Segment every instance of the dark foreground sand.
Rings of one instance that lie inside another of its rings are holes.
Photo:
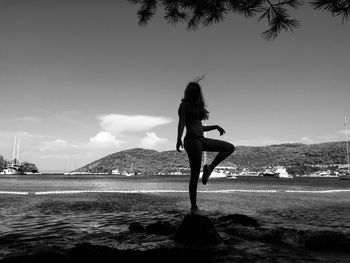
[[[253,218],[238,214],[222,216],[215,218],[188,214],[177,222],[158,221],[144,227],[141,222],[134,222],[129,227],[129,231],[118,235],[115,244],[105,245],[80,242],[69,249],[62,249],[53,247],[39,248],[28,251],[23,255],[10,256],[0,261],[1,263],[10,262],[95,262],[214,262],[322,262],[350,262],[350,238],[348,234],[328,231],[302,231],[294,229],[278,228],[264,228]]]

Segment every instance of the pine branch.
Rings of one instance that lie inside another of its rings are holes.
[[[288,31],[292,32],[300,26],[300,22],[294,19],[290,19],[290,17],[285,7],[283,6],[291,6],[296,8],[301,4],[296,0],[288,0],[274,4],[272,4],[270,0],[266,0],[270,7],[269,8],[265,8],[264,13],[260,16],[259,20],[266,18],[270,27],[269,29],[265,31],[261,34],[264,39],[268,41],[273,40],[283,31]]]
[[[330,12],[333,16],[341,16],[342,18],[342,23],[343,23],[348,20],[348,19],[350,15],[350,0],[316,0],[309,3],[316,9]]]
[[[165,21],[173,25],[182,22],[186,23],[187,30],[195,30],[201,25],[205,27],[224,21],[225,17],[230,13],[238,14],[250,18],[259,14],[258,21],[266,19],[269,28],[261,34],[265,40],[273,40],[283,31],[291,32],[300,27],[300,22],[291,18],[287,11],[299,8],[302,4],[302,0],[126,0],[133,5],[141,5],[137,13],[139,25],[146,25],[149,20],[154,16],[158,6],[161,5],[165,8],[165,13],[164,17]],[[341,16],[343,23],[349,19],[350,13],[350,0],[314,0],[309,4],[315,9],[329,11],[334,16]]]
[[[142,5],[140,9],[139,9],[137,13],[139,20],[138,24],[141,26],[142,26],[146,25],[149,20],[153,17],[156,11],[157,7],[157,0],[131,0],[131,1],[136,2],[140,2],[142,1]]]

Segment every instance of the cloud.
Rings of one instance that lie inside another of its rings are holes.
[[[336,140],[336,137],[332,135],[324,135],[317,137],[322,141],[332,141]]]
[[[57,140],[46,142],[45,142],[43,146],[39,147],[39,150],[44,151],[56,151],[63,150],[69,147],[67,141],[59,139],[55,139]]]
[[[172,122],[172,119],[165,117],[156,116],[136,115],[107,114],[109,115],[104,115],[99,117],[100,122],[100,126],[103,130],[108,132],[114,135],[118,135],[124,132],[135,132],[146,131],[151,129],[157,126],[166,124]]]
[[[95,148],[105,149],[110,148],[117,148],[121,146],[124,142],[120,140],[116,139],[116,137],[109,133],[104,131],[100,131],[96,136],[90,138],[89,140],[88,147]]]
[[[315,142],[314,141],[314,140],[308,137],[305,136],[301,138],[301,142],[303,143],[307,143],[307,144]]]
[[[242,139],[234,140],[231,142],[235,145],[240,146],[263,146],[288,143],[291,143],[287,141],[273,139],[269,138],[253,138],[251,139]]]
[[[42,122],[43,120],[42,118],[34,116],[24,116],[22,117],[17,117],[14,119],[15,121],[28,122]]]
[[[161,138],[156,135],[156,133],[152,132],[147,132],[146,135],[146,137],[142,138],[140,142],[140,146],[144,148],[153,148],[160,144],[161,144],[167,141],[167,139],[165,138]]]
[[[340,130],[339,133],[346,134],[347,132],[350,137],[350,131],[348,130],[349,131],[344,130]]]
[[[0,130],[0,136],[4,137],[15,140],[14,139],[15,136],[22,138],[31,139],[41,139],[48,138],[50,137],[46,135],[36,134],[30,133],[25,131],[7,132],[1,132]]]

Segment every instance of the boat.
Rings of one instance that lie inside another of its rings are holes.
[[[227,179],[237,179],[236,175],[234,174],[227,174],[226,178],[227,176]]]
[[[262,171],[262,176],[265,177],[274,177],[275,175],[275,174],[272,170],[268,169],[266,169],[263,173]]]
[[[281,166],[280,166],[276,167],[276,169],[274,175],[275,178],[286,178],[290,179],[294,177],[293,176],[289,174],[288,173],[286,170],[286,168]]]
[[[339,176],[340,179],[343,180],[350,180],[350,162],[349,155],[348,140],[347,123],[347,119],[345,116],[345,130],[346,142],[346,146],[347,162],[347,171],[342,172]]]
[[[124,171],[123,170],[122,175],[127,176],[131,176],[136,175],[136,173],[133,168],[133,164],[132,162],[130,169],[130,171],[128,172]]]
[[[179,167],[175,172],[170,172],[170,175],[183,175],[182,171],[181,173]]]
[[[118,168],[114,169],[113,169],[111,173],[114,175],[120,175],[120,172]]]
[[[15,136],[14,148],[13,152],[13,156],[12,161],[8,162],[5,168],[1,173],[1,174],[8,175],[22,175],[25,173],[22,171],[22,167],[19,161],[19,157],[20,141],[18,137],[18,141],[16,136]]]

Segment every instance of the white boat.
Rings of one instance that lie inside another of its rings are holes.
[[[281,166],[278,166],[275,171],[274,173],[274,177],[279,178],[286,178],[290,179],[294,177],[293,176],[289,174],[288,173],[286,170],[287,169]]]
[[[20,175],[25,173],[21,172],[19,168],[21,166],[19,166],[12,165],[4,169],[1,173],[1,174],[8,175]]]
[[[19,138],[18,141],[16,135],[15,137],[14,148],[13,152],[13,156],[12,161],[8,163],[6,167],[1,173],[1,174],[8,175],[19,175],[24,174],[21,168],[22,168],[19,161],[19,156],[20,142]]]
[[[228,174],[227,177],[227,179],[237,179],[237,177],[236,176],[232,174]]]
[[[345,116],[345,127],[346,141],[346,145],[347,161],[348,165],[347,166],[347,171],[346,171],[340,175],[339,176],[340,179],[343,180],[350,180],[350,162],[349,155],[348,140],[347,123],[347,119]]]
[[[132,163],[130,168],[130,172],[123,171],[122,174],[122,175],[127,176],[131,176],[136,175],[136,174],[133,168],[133,163]]]
[[[350,180],[350,172],[346,171],[346,172],[340,175],[339,178],[342,180]]]
[[[179,167],[176,171],[172,172],[170,172],[170,175],[183,175],[182,171],[181,173]]]

